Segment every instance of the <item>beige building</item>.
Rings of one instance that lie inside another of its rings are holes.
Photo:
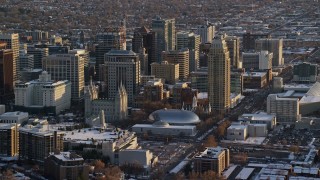
[[[158,158],[152,155],[154,154],[148,150],[142,149],[124,149],[120,151],[119,152],[119,164],[120,166],[127,163],[137,163],[143,166],[144,168],[148,169],[152,167],[153,165],[157,163]]]
[[[56,150],[61,151],[63,151],[63,141],[64,133],[60,131],[57,131],[49,130],[49,125],[40,125],[34,126],[30,125],[26,125],[26,126],[19,128],[19,159],[24,160],[30,160],[36,162],[43,163],[45,159],[46,158],[53,152]]]
[[[164,92],[162,81],[161,83],[161,79],[156,79],[158,80],[149,81],[144,87],[144,99],[148,101],[159,101],[163,100],[163,90]]]
[[[57,81],[62,80],[69,80],[71,83],[71,97],[72,101],[78,101],[82,99],[83,99],[84,91],[84,61],[85,61],[84,57],[78,54],[54,54],[56,55],[51,55],[43,59],[43,64],[42,62],[43,70],[44,70],[48,72],[51,76],[52,79]]]
[[[157,63],[152,63],[151,66],[151,74],[155,76],[156,78],[160,78],[164,79],[166,83],[173,84],[175,84],[179,79],[179,64],[168,63],[167,61],[162,61],[161,64]]]
[[[19,69],[20,71],[19,64],[19,47],[20,49],[19,40],[19,34],[15,33],[16,34],[1,34],[0,32],[0,42],[7,42],[6,49],[12,49],[13,55],[13,80],[14,82],[18,80],[19,80]]]
[[[241,68],[240,55],[240,38],[235,36],[227,36],[226,39],[227,46],[230,54],[230,65],[236,68]]]
[[[208,94],[209,102],[212,108],[213,109],[219,111],[220,113],[224,113],[229,110],[230,106],[230,60],[228,48],[225,39],[225,34],[224,36],[218,37],[214,39],[209,51],[208,56]]]
[[[257,39],[255,42],[255,50],[257,51],[261,51],[263,50],[268,51],[273,53],[272,66],[279,66],[284,64],[283,53],[282,48],[283,50],[283,39],[273,39],[265,38],[263,39]]]
[[[246,69],[248,71],[252,69],[259,69],[261,70],[272,69],[272,63],[273,53],[271,53],[267,51],[262,51],[258,52],[243,52],[242,55],[242,67]]]
[[[211,170],[216,172],[218,174],[216,175],[221,175],[222,171],[228,167],[230,162],[230,154],[229,149],[220,147],[207,147],[205,151],[201,152],[196,156],[195,157],[193,161],[194,163],[194,171],[196,172],[200,172],[200,173]]]
[[[189,72],[189,52],[188,48],[183,48],[183,49],[172,51],[163,51],[162,54],[162,61],[167,61],[168,63],[179,64],[179,79],[183,80],[184,79],[188,78]]]
[[[74,180],[77,179],[81,179],[85,180],[89,179],[89,165],[84,164],[84,159],[80,156],[74,153],[66,152],[60,152],[58,153],[51,153],[47,159],[45,161],[44,167],[45,175],[52,178],[56,180],[61,180],[70,179]]]
[[[299,99],[297,98],[281,98],[276,95],[278,94],[270,94],[267,99],[267,113],[271,114],[275,114],[277,119],[277,122],[282,123],[295,123],[296,121],[300,121],[301,118],[299,106]]]
[[[19,152],[19,140],[18,125],[16,124],[1,124],[0,122],[0,156],[14,156],[18,154]]]

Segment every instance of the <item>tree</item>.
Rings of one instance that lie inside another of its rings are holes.
[[[207,139],[204,144],[204,147],[217,147],[217,145],[218,145],[214,136],[213,135],[209,135]]]
[[[105,167],[105,163],[104,163],[100,160],[95,160],[92,165],[94,166],[95,173],[96,172],[102,172]]]
[[[104,173],[106,177],[107,180],[116,180],[121,179],[121,175],[122,173],[121,169],[117,166],[108,166],[108,167],[104,169]]]
[[[198,180],[200,175],[198,172],[192,171],[193,172],[189,173],[189,179],[192,180]]]
[[[216,173],[217,172],[215,172],[211,170],[207,171],[201,174],[201,179],[204,180],[213,180],[218,179],[218,177]]]
[[[289,149],[290,151],[294,153],[298,153],[300,151],[300,147],[296,145],[291,145]]]
[[[175,174],[173,179],[176,180],[184,180],[185,178],[185,177],[181,172],[176,174]]]

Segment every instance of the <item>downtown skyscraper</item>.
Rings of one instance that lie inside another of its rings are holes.
[[[208,94],[209,102],[213,110],[215,110],[222,114],[228,111],[230,107],[230,60],[229,53],[226,40],[225,39],[225,35],[219,37],[215,37],[209,50],[208,57]]]
[[[161,17],[157,16],[156,18],[152,20],[152,31],[156,33],[157,33],[157,39],[156,56],[157,62],[160,62],[161,60],[161,55],[162,51],[164,51],[175,50],[176,46],[175,27],[175,19],[161,19]]]
[[[14,82],[19,80],[19,60],[19,34],[14,33],[12,34],[0,34],[0,42],[7,42],[5,50],[6,49],[12,49],[13,55],[13,78]]]

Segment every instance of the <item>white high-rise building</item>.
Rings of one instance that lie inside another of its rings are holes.
[[[212,43],[212,41],[215,35],[215,26],[214,26],[207,22],[206,25],[201,25],[197,27],[197,34],[200,35],[201,41],[201,43]]]
[[[60,80],[69,80],[71,83],[71,97],[73,101],[78,101],[82,99],[83,99],[84,91],[84,58],[78,54],[55,54],[47,57],[43,59],[42,66],[43,64],[43,70],[47,71],[51,75],[52,79],[57,81]]]
[[[297,98],[281,98],[276,95],[278,94],[270,94],[267,99],[267,113],[271,114],[275,114],[277,119],[277,122],[282,123],[295,123],[295,122],[300,120],[301,118],[299,106],[299,99]]]
[[[70,108],[71,96],[71,85],[70,81],[66,80],[62,81],[55,81],[51,80],[51,76],[45,71],[43,71],[38,80],[34,80],[26,83],[17,83],[14,88],[15,96],[15,109],[33,112],[41,111],[45,112],[58,114],[62,110]]]

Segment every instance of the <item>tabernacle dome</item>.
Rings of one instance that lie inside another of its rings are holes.
[[[194,113],[190,111],[188,111],[177,109],[162,109],[160,110],[155,111],[148,116],[149,120],[157,122],[157,121],[166,122],[171,125],[193,125],[201,122],[198,116]]]

